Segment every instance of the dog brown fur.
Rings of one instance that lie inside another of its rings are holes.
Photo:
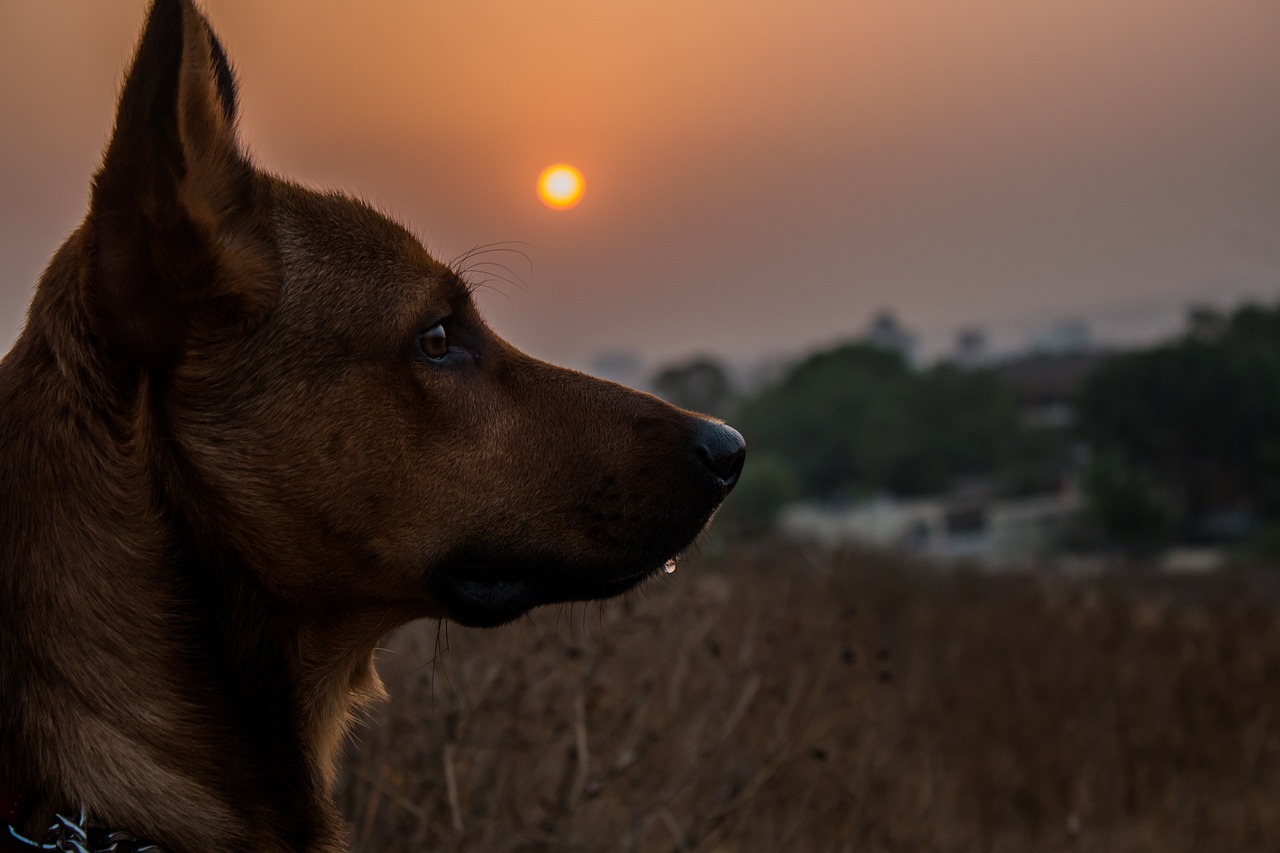
[[[23,333],[0,367],[0,781],[26,796],[24,831],[38,834],[52,813],[85,804],[93,821],[155,841],[169,851],[342,851],[346,832],[331,800],[336,757],[353,708],[381,695],[371,655],[378,639],[394,626],[423,617],[498,625],[542,603],[610,597],[634,586],[696,538],[739,474],[744,447],[734,431],[638,393],[532,360],[495,336],[478,317],[465,282],[398,225],[350,197],[311,191],[257,170],[243,154],[235,135],[235,88],[221,47],[191,0],[156,0],[122,92],[114,131],[83,223],[58,251],[37,288]]]

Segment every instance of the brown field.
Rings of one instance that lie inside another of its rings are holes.
[[[1092,581],[927,572],[865,556],[833,557],[777,546],[690,561],[621,602],[547,610],[501,630],[479,631],[419,622],[395,636],[380,666],[393,700],[358,735],[339,794],[359,851],[891,851],[1232,851],[1280,849],[1280,623],[1274,577],[1263,573],[1177,581],[1120,575]]]

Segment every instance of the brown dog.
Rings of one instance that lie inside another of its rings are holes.
[[[353,706],[380,694],[371,651],[387,630],[420,616],[495,626],[544,603],[609,597],[636,586],[697,537],[740,473],[745,447],[737,432],[644,395],[535,361],[507,345],[482,324],[463,279],[431,257],[407,231],[351,198],[306,189],[256,170],[237,146],[235,85],[221,47],[190,0],[156,0],[120,99],[116,123],[84,222],[59,250],[38,286],[25,329],[0,368],[0,803],[16,833],[40,837],[57,813],[72,817],[83,805],[97,834],[82,845],[105,848],[107,830],[121,830],[170,851],[342,851],[345,831],[331,801],[335,758]]]

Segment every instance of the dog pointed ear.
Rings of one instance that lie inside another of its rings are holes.
[[[174,363],[191,337],[256,324],[273,306],[280,280],[280,263],[271,226],[267,184],[242,153],[236,135],[235,80],[222,48],[208,24],[190,0],[155,0],[120,97],[113,135],[93,187],[88,220],[92,244],[91,270],[82,280],[83,296],[95,331],[127,358],[154,369]]]

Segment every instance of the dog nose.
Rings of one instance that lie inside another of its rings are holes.
[[[739,432],[726,424],[720,424],[700,419],[695,429],[694,442],[694,450],[699,459],[720,481],[726,489],[732,489],[739,479],[744,463],[746,452],[745,440]]]

